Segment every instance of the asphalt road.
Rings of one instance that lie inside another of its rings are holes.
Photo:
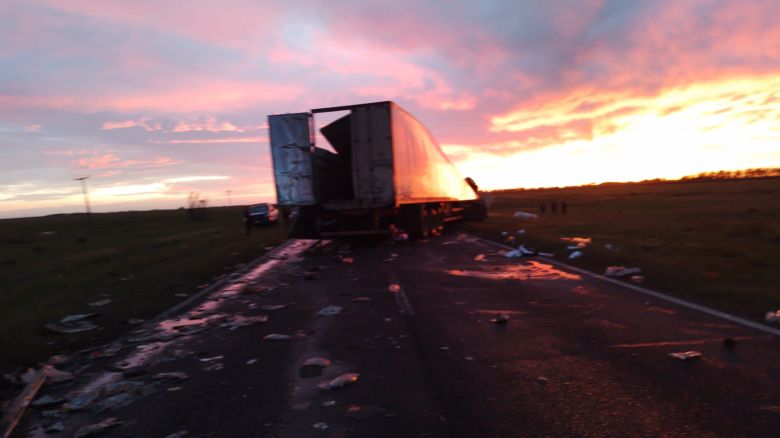
[[[780,344],[775,336],[684,308],[532,258],[507,259],[492,245],[463,236],[446,236],[415,243],[369,244],[292,242],[249,272],[217,290],[182,315],[148,324],[121,342],[122,348],[116,356],[75,360],[59,367],[79,372],[74,380],[47,388],[44,395],[95,398],[81,410],[63,412],[57,407],[33,410],[28,417],[27,428],[63,421],[66,437],[83,426],[114,417],[123,423],[106,430],[106,436],[162,437],[187,431],[187,437],[230,436],[340,437],[345,436],[397,437],[622,436],[780,436]],[[346,373],[359,373],[357,381],[329,391],[318,386]],[[700,352],[702,357],[681,362],[668,354],[692,350]],[[302,366],[305,360],[318,357],[331,361],[330,367]],[[185,372],[187,379],[160,378],[160,372]],[[498,313],[511,316],[506,325],[490,322]],[[292,336],[283,340],[263,340],[272,333]],[[723,345],[725,337],[737,341],[732,349]],[[244,319],[267,314],[268,322]],[[317,314],[330,305],[334,314]]]

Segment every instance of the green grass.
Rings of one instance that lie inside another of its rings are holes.
[[[780,178],[736,180],[622,184],[555,189],[523,190],[493,192],[494,201],[490,219],[484,222],[464,224],[465,230],[499,241],[505,241],[500,232],[506,231],[526,246],[555,253],[557,259],[600,273],[610,264],[642,268],[646,286],[700,303],[762,321],[767,310],[780,308]],[[593,243],[584,250],[585,256],[573,260],[568,259],[567,243],[560,237],[592,237]],[[516,210],[538,213],[541,201],[548,203],[547,212],[536,221],[519,220],[512,216]],[[550,214],[550,201],[567,201],[569,214]],[[616,245],[619,251],[607,251],[606,244]],[[517,229],[526,229],[526,235],[515,235]]]
[[[243,222],[242,207],[209,208],[207,220],[192,221],[184,210],[177,210],[96,214],[91,219],[83,215],[59,215],[36,218],[0,220],[0,347],[0,371],[7,372],[21,365],[32,366],[53,354],[73,351],[108,341],[131,328],[126,321],[131,318],[149,319],[186,298],[174,296],[178,293],[191,295],[199,291],[198,286],[262,254],[266,246],[278,244],[287,237],[283,225],[270,228],[255,228],[251,236],[246,237]],[[89,332],[67,335],[52,333],[43,328],[45,323],[58,320],[67,314],[98,312],[102,314],[95,322],[101,328]],[[91,307],[86,304],[108,296],[113,302],[101,307]]]

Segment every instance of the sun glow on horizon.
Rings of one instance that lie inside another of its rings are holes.
[[[780,165],[780,75],[757,78],[726,80],[672,89],[651,97],[576,94],[548,104],[521,108],[509,114],[492,118],[491,131],[516,133],[521,140],[483,146],[477,145],[447,144],[443,146],[464,175],[473,176],[484,189],[552,187],[596,183],[609,181],[622,182],[658,178],[674,179],[706,171],[733,170],[761,167],[776,167]]]

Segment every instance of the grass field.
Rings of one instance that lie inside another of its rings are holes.
[[[278,244],[287,237],[283,225],[265,229],[255,228],[251,236],[246,237],[241,207],[209,208],[207,220],[192,221],[184,210],[155,211],[96,214],[90,219],[83,215],[59,215],[36,218],[0,220],[0,349],[0,371],[7,372],[21,365],[31,366],[53,354],[98,345],[115,337],[130,327],[126,320],[133,318],[148,319],[186,298],[178,294],[191,295],[199,290],[198,286],[262,254],[266,246]],[[67,315],[99,311],[102,315],[94,320],[99,329],[76,334],[64,335],[47,331],[43,325]],[[113,300],[109,304],[95,308],[86,304],[106,298]]]
[[[516,238],[516,242],[538,250],[553,252],[557,259],[600,273],[610,264],[642,268],[646,286],[700,303],[762,321],[767,310],[780,308],[780,178],[591,186],[574,188],[506,191],[492,193],[494,201],[490,219],[482,223],[463,224],[466,230],[499,241],[506,241],[503,231]],[[570,253],[561,237],[591,237],[593,242],[583,250],[584,256],[573,260],[567,259]],[[512,217],[517,210],[539,214],[541,202],[547,203],[546,213],[537,220],[523,220]],[[568,203],[568,214],[551,214],[549,205],[551,201]],[[607,250],[607,244],[617,247],[617,251]],[[517,229],[525,229],[525,234],[516,234]]]

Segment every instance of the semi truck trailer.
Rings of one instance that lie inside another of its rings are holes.
[[[401,233],[420,238],[442,231],[446,222],[461,220],[484,220],[487,216],[487,206],[480,200],[476,184],[469,178],[463,179],[425,126],[395,102],[387,101],[326,108],[313,109],[307,112],[272,115],[268,116],[270,144],[278,206],[292,214],[291,238],[316,238]],[[327,141],[329,148],[317,143],[314,119],[325,113],[338,113],[343,115],[320,129],[321,141]]]

